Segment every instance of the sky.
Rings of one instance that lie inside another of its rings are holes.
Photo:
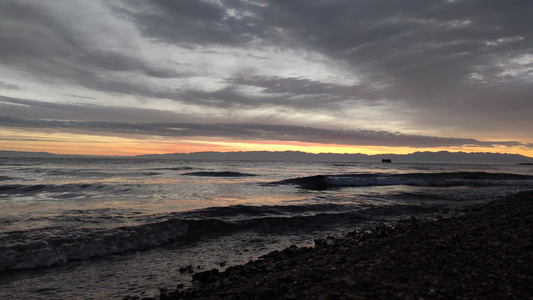
[[[417,151],[453,151],[515,153],[533,157],[533,1],[515,0],[270,0],[0,0],[0,150],[41,151],[64,154],[125,155],[207,151],[292,151],[346,153],[411,153]]]

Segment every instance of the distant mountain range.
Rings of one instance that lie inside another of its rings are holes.
[[[425,163],[505,163],[512,164],[532,162],[533,158],[515,154],[481,153],[450,152],[446,151],[434,152],[417,152],[410,154],[403,155],[395,154],[380,154],[376,155],[356,154],[344,154],[324,153],[316,154],[294,151],[277,152],[259,151],[252,151],[250,152],[201,152],[186,154],[181,153],[154,155],[141,155],[136,157],[154,159],[158,158],[167,159],[186,159],[209,160],[264,160],[287,161],[327,161],[350,162],[380,162],[384,159],[389,159],[393,162],[414,163],[418,162]]]
[[[234,152],[201,152],[191,153],[155,154],[132,156],[94,156],[72,155],[61,155],[45,152],[0,151],[0,157],[17,157],[22,158],[26,157],[45,158],[67,158],[100,157],[154,159],[209,160],[255,160],[278,161],[325,161],[348,162],[380,162],[384,159],[389,159],[393,162],[404,163],[493,163],[514,164],[533,163],[533,158],[516,154],[478,153],[452,152],[445,151],[433,152],[416,152],[409,154],[402,155],[396,154],[381,154],[377,155],[355,154],[345,154],[323,153],[317,154],[295,151],[274,152],[264,151]]]
[[[13,151],[6,151],[0,150],[0,157],[30,157],[41,158],[52,157],[56,157],[61,156],[52,153],[44,152],[33,152]]]

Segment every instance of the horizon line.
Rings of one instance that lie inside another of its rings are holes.
[[[128,155],[121,154],[112,155],[114,154],[104,155],[80,154],[74,154],[70,153],[66,154],[61,154],[45,151],[30,151],[8,150],[4,150],[0,149],[0,152],[10,152],[32,154],[45,154],[61,156],[72,156],[95,157],[128,157],[132,158],[142,156],[152,156],[171,155],[175,154],[180,155],[186,155],[206,153],[220,153],[218,154],[230,153],[297,153],[313,155],[319,155],[323,154],[330,155],[361,155],[370,157],[375,156],[389,155],[404,156],[411,155],[417,153],[441,153],[460,154],[458,153],[467,154],[487,154],[506,155],[521,156],[527,158],[533,159],[532,157],[521,154],[511,153],[489,152],[478,152],[456,151],[443,150],[433,151],[415,151],[408,153],[401,154],[391,153],[383,153],[373,154],[355,153],[325,152],[315,153],[295,150],[275,151],[271,151],[265,150],[261,151],[257,150],[251,151],[207,151],[185,152],[154,153]]]

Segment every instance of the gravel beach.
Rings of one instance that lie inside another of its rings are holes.
[[[172,291],[162,291],[159,299],[391,299],[533,299],[533,191],[515,194],[486,204],[463,207],[455,216],[447,218],[437,217],[430,220],[420,220],[413,218],[390,225],[380,226],[371,231],[351,233],[342,237],[329,237],[323,240],[316,240],[314,247],[290,247],[281,251],[276,251],[244,265],[229,267],[222,273],[215,269],[193,274],[194,287],[188,289],[178,288]],[[135,296],[124,299],[140,299]]]

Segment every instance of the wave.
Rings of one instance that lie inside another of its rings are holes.
[[[180,171],[187,170],[191,170],[195,169],[193,167],[185,166],[181,166],[177,167],[172,167],[156,168],[151,169],[154,170],[171,170]]]
[[[148,176],[152,176],[161,175],[162,173],[158,172],[154,172],[155,168],[151,170],[134,172],[123,172],[101,171],[97,171],[75,170],[52,170],[46,171],[47,175],[54,176],[59,176],[63,177],[67,176],[75,178],[90,178],[99,179],[115,177],[127,177]],[[41,170],[35,171],[36,174],[38,172],[43,173],[45,172]],[[158,170],[164,170],[163,168]]]
[[[191,176],[195,176],[216,177],[245,177],[258,176],[254,174],[227,171],[219,172],[214,172],[202,171],[200,172],[191,172],[182,174],[182,175]]]
[[[157,172],[144,172],[140,173],[140,175],[145,176],[154,176],[161,175],[161,173]]]
[[[281,206],[270,207],[236,206],[233,219],[224,219],[223,216],[229,215],[228,208],[212,208],[191,214],[176,215],[146,224],[134,226],[102,229],[87,229],[69,230],[65,228],[57,227],[5,233],[0,236],[0,270],[28,269],[63,264],[71,261],[122,253],[133,250],[140,251],[167,244],[177,241],[186,242],[208,237],[218,237],[248,230],[272,234],[282,234],[323,229],[324,227],[333,228],[337,225],[354,224],[366,221],[376,220],[376,216],[402,216],[409,214],[432,213],[443,208],[438,206],[403,205],[377,206],[370,205],[351,207],[330,204],[332,205],[318,205],[290,206],[285,209]],[[239,213],[248,217],[239,218],[235,212]],[[220,216],[215,219],[210,216]]]
[[[31,185],[15,184],[10,185],[0,185],[0,194],[31,194],[45,192],[73,192],[86,190],[90,188],[95,189],[100,189],[105,186],[102,184],[73,184],[53,185],[37,184]]]
[[[83,230],[66,232],[58,228],[51,228],[6,234],[0,238],[0,270],[11,269],[26,269],[63,264],[70,260],[79,260],[97,256],[101,256],[161,245],[182,236],[187,230],[187,224],[179,219],[162,223],[131,227],[122,227],[117,229]]]
[[[180,215],[189,219],[207,219],[211,218],[235,220],[248,219],[257,217],[274,216],[314,215],[320,213],[334,213],[343,212],[354,207],[348,205],[326,204],[314,204],[312,205],[272,205],[256,206],[238,205],[222,207],[212,207],[188,212],[182,213]]]
[[[417,186],[446,187],[466,185],[477,186],[502,185],[533,185],[533,176],[517,174],[507,173],[471,172],[444,172],[442,173],[418,173],[396,174],[351,174],[329,175],[319,175],[289,179],[274,182],[270,184],[280,184],[295,185],[305,189],[316,190],[324,190],[329,188],[342,187],[388,186],[389,185],[406,185]]]

